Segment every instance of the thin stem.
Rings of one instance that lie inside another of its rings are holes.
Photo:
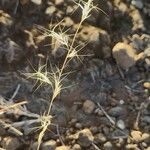
[[[76,39],[77,35],[82,24],[82,20],[79,24],[77,29],[74,35],[71,45],[68,49],[68,51],[62,66],[59,73],[58,78],[58,80],[61,80],[62,75],[67,63],[68,63],[68,58],[70,57],[68,57],[72,49]],[[53,94],[48,110],[47,115],[49,115],[52,107],[53,101],[54,101],[56,97],[55,98]]]

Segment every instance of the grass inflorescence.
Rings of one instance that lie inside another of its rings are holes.
[[[56,69],[53,69],[51,73],[43,70],[46,66],[42,66],[34,73],[29,73],[26,75],[30,78],[35,79],[41,82],[41,84],[47,84],[51,87],[52,91],[52,95],[51,97],[49,106],[47,111],[41,118],[41,131],[39,135],[38,142],[38,148],[36,149],[39,149],[42,142],[43,137],[49,125],[51,125],[51,121],[50,118],[53,118],[49,116],[51,116],[51,110],[53,103],[56,98],[60,93],[64,87],[63,86],[63,80],[66,76],[67,74],[65,71],[65,69],[70,61],[75,57],[79,59],[80,57],[81,56],[77,53],[81,50],[77,48],[79,47],[77,46],[79,45],[75,46],[75,42],[80,28],[81,28],[82,23],[88,18],[89,18],[92,10],[94,9],[98,10],[98,8],[93,4],[94,0],[87,0],[86,2],[82,0],[83,1],[75,2],[82,11],[82,14],[80,22],[72,38],[71,43],[69,39],[70,38],[65,31],[63,32],[60,28],[60,32],[56,30],[58,26],[59,26],[61,22],[60,22],[51,29],[49,30],[42,27],[38,27],[43,33],[45,36],[50,37],[55,42],[50,44],[57,44],[61,45],[65,48],[67,52],[65,58],[61,67]]]

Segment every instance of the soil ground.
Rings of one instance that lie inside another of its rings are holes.
[[[92,55],[83,58],[82,63],[76,60],[68,65],[68,70],[74,70],[64,81],[64,85],[71,86],[64,90],[55,101],[52,109],[53,117],[52,121],[53,125],[49,127],[44,138],[40,149],[47,150],[118,150],[134,149],[136,150],[150,150],[150,69],[150,4],[149,0],[110,0],[108,1],[100,0],[93,1],[106,13],[94,11],[88,19],[82,26],[78,38],[77,43],[81,43],[87,40],[89,42],[82,52],[85,55]],[[37,27],[41,26],[48,29],[50,25],[54,25],[63,19],[65,20],[60,25],[65,28],[70,28],[68,34],[73,34],[81,16],[79,8],[74,13],[75,3],[69,0],[42,0],[44,1],[36,0],[0,0],[0,93],[1,97],[7,101],[11,99],[17,87],[19,87],[17,92],[13,98],[13,102],[27,101],[26,107],[28,111],[39,114],[44,113],[48,106],[51,94],[51,90],[45,85],[37,89],[38,84],[33,80],[27,78],[22,74],[31,72],[47,62],[49,70],[51,64],[61,65],[65,55],[61,48],[54,54],[53,48],[50,44],[51,39],[44,37]],[[25,134],[19,137],[7,126],[0,125],[0,147],[7,150],[34,150],[37,146],[38,131],[28,132],[26,127],[19,129]],[[1,120],[11,124],[12,123],[29,119],[24,116],[17,116],[7,113],[0,116]],[[114,53],[115,45],[120,42],[124,43],[125,53],[118,51],[117,55]],[[135,51],[131,57],[130,53],[133,48]],[[134,59],[140,55],[145,55],[139,59]]]

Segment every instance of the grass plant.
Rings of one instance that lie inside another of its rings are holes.
[[[60,68],[56,67],[55,69],[52,69],[52,72],[43,71],[46,66],[42,66],[34,73],[29,73],[26,75],[30,78],[35,79],[41,82],[41,84],[47,84],[51,87],[52,91],[52,95],[51,97],[49,106],[47,111],[41,118],[41,130],[38,137],[38,147],[37,149],[39,150],[43,138],[48,128],[51,124],[51,120],[50,119],[52,118],[51,113],[52,106],[54,101],[56,98],[60,93],[64,87],[63,86],[63,81],[66,76],[69,73],[65,72],[65,69],[70,61],[75,57],[80,58],[79,53],[78,55],[79,49],[78,51],[78,46],[75,46],[75,42],[80,28],[81,28],[81,26],[86,19],[90,17],[92,10],[94,9],[98,10],[99,9],[95,6],[94,5],[94,0],[89,0],[85,1],[81,0],[77,3],[78,2],[75,2],[82,11],[82,14],[81,19],[75,32],[72,38],[71,42],[70,43],[69,37],[65,31],[63,33],[61,29],[58,31],[56,30],[58,26],[59,26],[61,22],[60,22],[51,29],[50,30],[42,28],[39,29],[44,32],[43,34],[48,37],[51,37],[55,42],[54,44],[60,43],[58,44],[61,45],[66,49],[67,53],[64,60],[62,65]]]

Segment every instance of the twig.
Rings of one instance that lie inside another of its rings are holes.
[[[93,147],[97,150],[101,150],[93,141],[92,143]]]
[[[144,107],[144,103],[141,103],[139,111],[137,115],[135,123],[134,122],[134,127],[135,129],[139,129],[139,122],[141,114],[142,111]]]
[[[17,11],[19,4],[19,0],[17,0],[15,6],[13,13],[15,15]]]
[[[65,145],[59,131],[59,127],[60,126],[56,125],[57,134],[58,134],[60,141],[62,144],[63,145]]]
[[[19,102],[20,103],[13,104],[9,106],[4,106],[4,108],[3,108],[0,110],[0,114],[2,114],[9,110],[15,108],[16,107],[27,103],[27,101]],[[5,107],[6,107],[6,108]]]
[[[97,104],[104,114],[113,125],[117,124],[114,122],[114,121],[107,113],[100,104],[101,103],[97,103]]]
[[[121,78],[124,80],[125,78],[124,74],[119,65],[117,65],[117,68]]]
[[[6,123],[1,120],[0,123],[5,127],[3,128],[8,128],[11,129],[15,134],[16,132],[16,135],[22,136],[23,134],[23,133],[14,127],[10,124]]]
[[[22,85],[18,84],[16,89],[12,96],[9,100],[10,102],[13,101],[13,100],[17,94],[21,86]]]

